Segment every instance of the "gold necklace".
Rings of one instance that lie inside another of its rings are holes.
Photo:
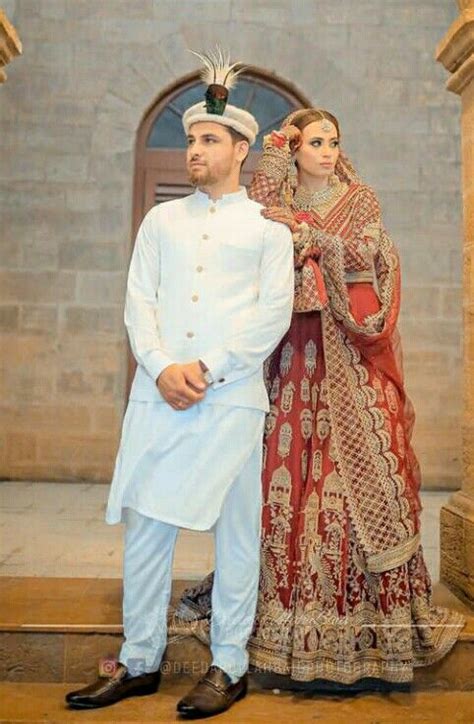
[[[319,213],[324,213],[332,207],[334,203],[342,194],[346,188],[346,184],[342,183],[336,175],[330,177],[327,187],[314,192],[301,185],[296,188],[293,201],[296,207],[301,210],[315,210]]]

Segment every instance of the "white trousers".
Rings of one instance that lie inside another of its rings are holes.
[[[220,667],[235,680],[243,675],[248,667],[247,642],[253,628],[258,592],[261,515],[261,468],[262,446],[260,441],[227,493],[220,515],[213,528],[215,543],[215,575],[212,596],[211,646],[213,664]],[[127,666],[132,675],[155,671],[159,668],[167,641],[167,615],[172,583],[172,563],[178,527],[145,516],[127,507],[125,536],[123,618],[125,640],[118,660]]]

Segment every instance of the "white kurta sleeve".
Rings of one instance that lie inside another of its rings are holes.
[[[145,216],[138,232],[129,270],[126,295],[124,319],[133,353],[138,363],[143,366],[151,377],[156,380],[165,367],[173,363],[161,346],[159,332],[159,322],[157,312],[157,297],[159,289],[160,275],[159,226],[156,207]]]
[[[264,236],[263,249],[260,270],[258,301],[239,326],[239,331],[228,338],[223,345],[210,350],[201,357],[214,379],[213,389],[253,374],[274,349],[289,327],[293,308],[294,278],[293,246],[291,233],[285,225],[267,220]]]

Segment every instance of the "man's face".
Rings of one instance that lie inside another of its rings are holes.
[[[241,163],[248,150],[248,145],[244,140],[234,143],[230,134],[225,127],[216,122],[195,122],[190,128],[187,138],[188,144],[186,161],[188,174],[190,181],[194,186],[207,187],[226,180],[234,173],[239,171]]]

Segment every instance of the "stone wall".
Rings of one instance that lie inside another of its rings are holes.
[[[231,37],[232,55],[290,80],[315,103],[333,110],[341,120],[344,144],[365,179],[379,191],[387,225],[401,252],[404,287],[401,327],[404,338],[407,385],[418,412],[416,439],[426,486],[458,486],[460,471],[460,247],[460,179],[459,100],[444,90],[445,71],[434,60],[434,48],[458,13],[453,0],[297,0],[100,0],[4,0],[3,7],[23,41],[23,56],[11,66],[8,83],[0,88],[0,375],[1,417],[0,440],[1,477],[109,480],[123,411],[127,351],[122,321],[123,295],[130,240],[135,132],[144,113],[163,88],[196,67],[186,47],[202,49]]]

